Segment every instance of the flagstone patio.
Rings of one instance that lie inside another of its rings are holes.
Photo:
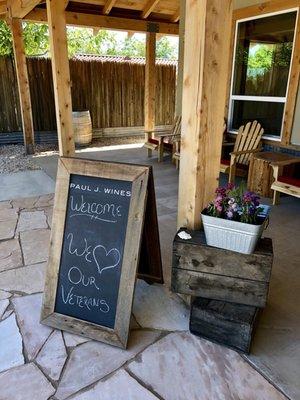
[[[68,333],[55,330],[39,323],[45,267],[47,259],[53,200],[53,194],[31,198],[0,202],[0,209],[2,232],[0,250],[0,399],[13,400],[75,399],[80,400],[96,399],[152,399],[178,400],[189,399],[282,399],[286,398],[235,352],[192,336],[188,331],[189,310],[178,296],[170,292],[166,286],[158,285],[151,286],[141,281],[137,283],[129,345],[126,351]]]
[[[300,216],[299,202],[291,197],[282,198],[282,205],[273,208],[268,236],[273,237],[275,248],[275,257],[268,305],[261,318],[250,356],[242,356],[235,352],[191,335],[188,330],[189,310],[180,297],[169,291],[171,263],[171,245],[176,229],[177,172],[168,161],[158,165],[155,158],[147,160],[143,149],[81,153],[83,157],[153,164],[154,170],[165,285],[149,285],[141,280],[137,282],[128,350],[122,350],[69,333],[55,330],[39,323],[45,269],[47,261],[53,202],[53,194],[22,198],[22,189],[16,199],[0,201],[0,400],[61,400],[65,399],[88,400],[154,400],[212,400],[268,400],[289,398],[295,400],[299,398],[299,310],[297,302],[300,251],[297,226]],[[50,177],[55,178],[56,156],[35,160]]]

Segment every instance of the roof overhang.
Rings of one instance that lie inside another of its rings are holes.
[[[83,27],[99,28],[128,31],[141,32],[153,32],[161,34],[174,35],[178,35],[179,31],[179,0],[93,0],[75,0],[71,1],[65,1],[66,11],[66,21],[68,25]],[[8,5],[5,0],[0,0],[0,13],[2,9],[4,17],[8,8],[10,17],[38,23],[48,23],[45,1],[37,0],[8,0]],[[4,7],[1,7],[2,2]]]

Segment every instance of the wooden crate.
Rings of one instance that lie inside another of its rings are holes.
[[[254,334],[260,309],[256,307],[208,299],[197,297],[192,304],[190,319],[190,332],[196,335],[244,353],[249,353],[252,339]]]
[[[176,234],[173,244],[172,281],[171,286],[173,291],[178,293],[237,303],[259,307],[265,307],[266,303],[273,260],[272,240],[268,238],[261,239],[258,244],[254,253],[249,255],[239,253],[227,250],[211,247],[206,244],[204,231],[187,231],[193,237],[188,240],[183,240]]]

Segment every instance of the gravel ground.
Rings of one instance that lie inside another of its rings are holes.
[[[57,146],[52,144],[39,144],[35,146],[35,155],[33,156],[28,156],[25,154],[24,145],[6,145],[0,146],[0,173],[10,173],[28,170],[35,170],[42,169],[34,162],[34,156],[48,155],[56,154],[58,151]],[[98,139],[92,142],[91,147],[101,147],[106,146],[127,144],[134,143],[141,143],[145,140],[143,136],[136,136],[134,137],[112,138],[108,138]]]
[[[33,162],[32,157],[25,154],[25,150],[23,145],[4,145],[0,147],[0,173],[9,173],[22,171],[29,170],[37,170],[41,168]],[[36,153],[39,153],[54,149],[54,145],[35,145]]]

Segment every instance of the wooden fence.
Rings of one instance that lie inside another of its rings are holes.
[[[70,60],[70,69],[72,84],[72,94],[73,110],[90,110],[93,125],[93,129],[120,127],[142,126],[144,118],[144,65],[140,63],[125,62],[101,61],[90,59],[92,60]],[[51,60],[44,58],[28,58],[27,61],[31,95],[34,124],[35,131],[55,131],[56,127],[51,64]],[[0,62],[0,133],[22,131],[21,117],[19,108],[18,91],[13,61],[10,57],[1,57]],[[156,125],[165,125],[172,124],[174,116],[176,76],[176,65],[164,65],[158,64],[156,68]]]

